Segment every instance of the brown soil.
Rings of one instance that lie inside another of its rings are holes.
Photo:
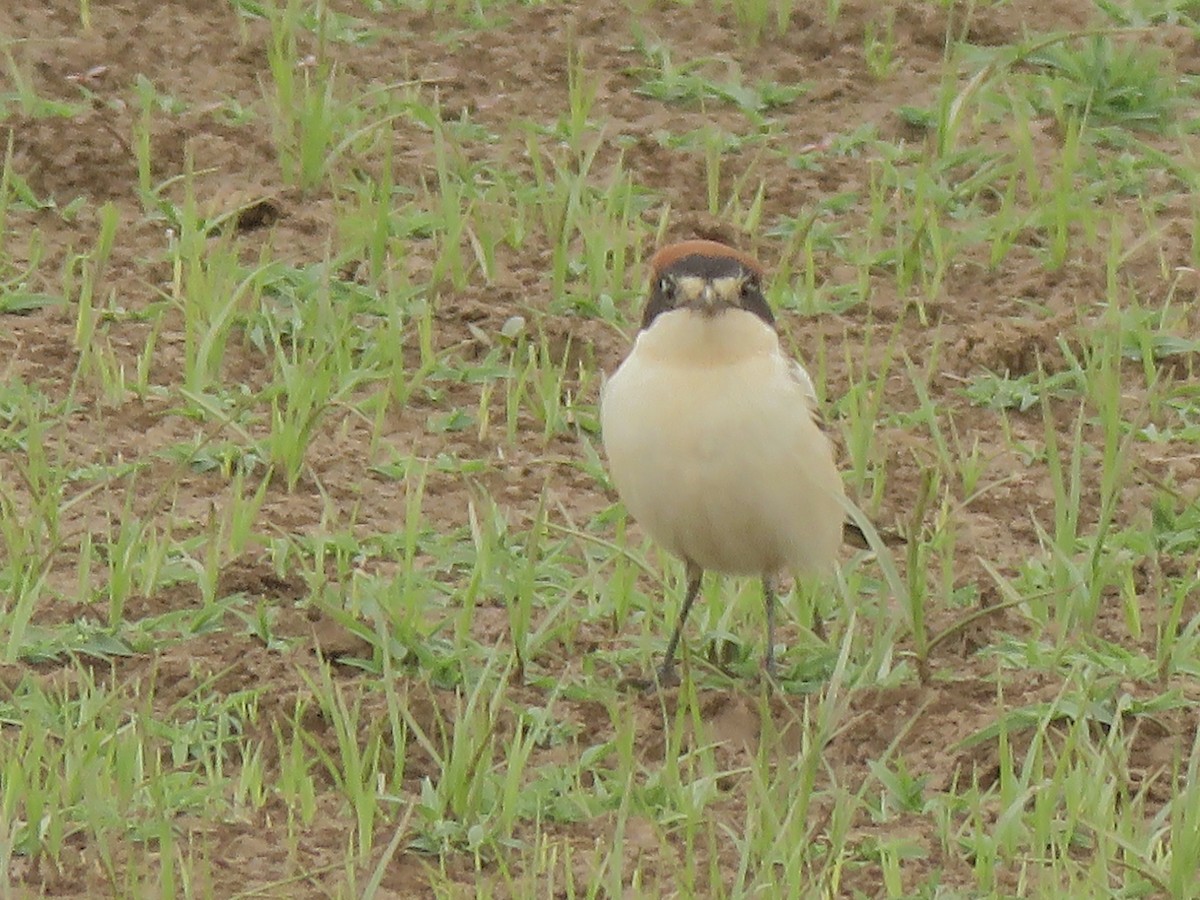
[[[400,11],[373,13],[349,1],[336,4],[379,31],[364,47],[328,44],[344,84],[359,88],[419,79],[436,88],[447,121],[463,114],[500,135],[493,158],[525,172],[524,133],[511,125],[515,116],[551,123],[567,108],[569,51],[577,48],[598,90],[593,118],[606,123],[607,139],[592,174],[601,182],[619,161],[636,183],[663,193],[674,211],[667,236],[729,235],[775,265],[783,245],[775,239],[751,239],[707,218],[704,154],[662,146],[659,132],[687,133],[711,121],[738,133],[745,120],[731,109],[672,106],[634,93],[631,21],[671,48],[676,61],[715,55],[752,81],[807,82],[810,92],[774,114],[792,145],[819,147],[866,124],[888,137],[922,140],[895,112],[899,104],[931,105],[938,92],[947,24],[942,3],[848,1],[836,26],[825,24],[823,3],[806,4],[789,34],[747,47],[729,15],[709,13],[707,5],[656,4],[632,14],[620,1],[507,7],[488,31],[446,27],[451,17]],[[77,0],[45,0],[0,8],[0,35],[22,39],[12,54],[41,96],[81,105],[76,116],[0,119],[0,144],[11,141],[13,165],[37,195],[64,207],[80,196],[87,201],[71,219],[51,211],[20,213],[8,250],[18,265],[36,251],[26,236],[38,228],[42,261],[31,289],[53,291],[72,254],[92,245],[102,204],[114,204],[121,229],[102,287],[132,313],[147,306],[167,279],[162,228],[143,217],[130,141],[138,114],[134,82],[140,74],[185,105],[182,113],[156,115],[152,138],[156,184],[194,168],[205,207],[222,213],[244,208],[236,226],[246,259],[265,247],[299,265],[326,259],[334,205],[328,193],[305,194],[282,183],[266,120],[233,123],[219,111],[227,101],[261,108],[267,27],[211,0],[139,0],[92,4],[92,29],[79,29]],[[1033,520],[1048,521],[1053,504],[1048,475],[1009,449],[993,412],[970,406],[961,395],[963,378],[984,368],[1020,373],[1061,363],[1060,335],[1075,343],[1094,320],[1107,277],[1102,256],[1084,250],[1050,273],[1033,247],[1024,245],[993,270],[981,259],[952,269],[925,325],[889,276],[880,277],[868,301],[838,315],[783,321],[791,345],[808,354],[827,347],[828,396],[839,397],[861,368],[878,362],[891,329],[917,367],[939,352],[942,372],[931,385],[966,444],[978,438],[992,488],[956,510],[961,548],[956,584],[978,584],[982,603],[1001,601],[979,558],[1006,572],[1040,552]],[[258,716],[264,738],[309,697],[320,654],[333,658],[369,653],[356,637],[304,603],[306,585],[276,572],[262,553],[249,553],[223,570],[220,593],[244,592],[279,606],[279,632],[301,641],[290,654],[263,647],[252,635],[229,632],[100,667],[93,673],[135,694],[151,681],[164,711],[212,676],[219,691],[266,685]],[[858,695],[825,757],[841,781],[854,783],[897,736],[910,771],[945,789],[964,765],[987,773],[986,749],[945,752],[995,715],[994,665],[971,656],[993,629],[1023,629],[1018,617],[998,613],[938,648],[932,687],[912,685]],[[145,461],[137,486],[141,514],[154,513],[163,479],[180,479],[174,519],[203,525],[230,488],[221,475],[185,472],[159,452],[196,436],[197,426],[173,413],[174,398],[133,399],[115,406],[85,383],[72,425],[52,435],[55,456],[78,464]],[[533,515],[550,475],[553,502],[584,518],[612,501],[574,462],[582,451],[572,438],[543,439],[532,421],[515,447],[428,432],[429,403],[387,419],[381,444],[416,453],[502,461],[474,479],[516,517]],[[261,535],[319,533],[328,507],[354,509],[359,532],[392,531],[406,501],[403,483],[370,475],[372,424],[350,416],[326,422],[311,451],[312,472],[293,489],[272,484],[255,527]],[[319,873],[265,895],[324,896],[341,877],[347,821],[332,790],[293,854],[272,836],[287,811],[269,807],[243,822],[179,824],[220,863],[211,873],[214,896],[284,881],[300,870]],[[520,249],[501,248],[496,283],[444,291],[437,312],[437,345],[448,348],[475,339],[469,324],[494,333],[511,316],[546,304],[551,246],[533,240]],[[0,373],[62,397],[76,372],[73,309],[53,308],[0,318]],[[752,149],[723,160],[726,185],[748,172],[767,180],[764,223],[869,183],[870,161],[851,154],[805,170],[756,159]],[[978,7],[964,34],[980,46],[1015,42],[1027,33],[1079,27],[1092,20],[1093,3],[1019,1]],[[890,473],[878,518],[905,525],[930,459],[927,436],[897,427],[877,431],[874,461]],[[1182,204],[1159,214],[1156,240],[1128,258],[1121,276],[1145,297],[1165,296],[1173,267],[1190,265],[1192,209]],[[1137,473],[1116,514],[1122,523],[1143,521],[1154,484],[1196,484],[1200,461],[1190,447],[1138,444],[1133,450]],[[762,727],[756,702],[739,693],[713,690],[703,697],[708,726],[730,754],[731,769],[757,746]],[[15,876],[46,896],[91,896],[111,889],[85,846],[52,871],[19,858]],[[625,339],[600,323],[546,319],[545,327],[559,347],[570,333],[586,364],[612,370],[626,349]],[[1157,719],[1170,741],[1139,741],[1129,774],[1150,780],[1197,729],[1194,711]],[[456,474],[430,474],[423,508],[431,524],[462,527],[473,487]],[[432,172],[434,148],[428,131],[397,121],[394,142],[396,181],[416,186]],[[124,484],[63,512],[65,545],[87,530],[105,531],[126,500]],[[863,63],[864,31],[891,10],[899,69],[881,82]],[[385,896],[425,896],[429,879],[423,857],[399,852],[382,882]],[[640,726],[639,749],[650,759],[664,751],[661,701],[631,694],[625,700]],[[455,703],[415,676],[403,689],[414,718],[432,727]],[[578,652],[620,641],[620,635],[580,630],[575,648],[553,648],[536,664],[547,672],[571,667]],[[132,367],[148,333],[133,315],[106,327],[115,355]],[[180,588],[131,603],[130,619],[199,604],[197,591]],[[609,712],[572,701],[558,705],[586,740],[603,740]],[[945,857],[932,835],[916,833],[947,885],[971,882],[968,862]],[[160,336],[153,382],[172,385],[183,339],[169,330]],[[1015,676],[1004,692],[1009,705],[1051,699],[1061,685]],[[231,346],[225,376],[257,386],[262,380],[252,348]],[[32,663],[3,674],[6,686],[23,677],[70,683],[80,669]],[[900,366],[886,385],[887,409],[914,409],[918,401]],[[1038,411],[1010,416],[1014,439],[1040,445],[1044,426]],[[506,636],[506,615],[484,605],[475,626],[480,640]],[[564,828],[563,840],[587,849],[605,834],[603,820]],[[42,624],[95,615],[85,605],[63,601],[37,613]],[[665,839],[654,824],[634,822],[626,836],[631,854]],[[414,237],[408,263],[419,276],[431,267],[432,243]],[[772,701],[780,733],[804,710],[802,700]],[[65,553],[50,582],[69,597],[76,563]],[[1133,234],[1143,227],[1138,198],[1112,208]],[[1099,633],[1132,647],[1119,615],[1100,617]],[[415,787],[432,764],[414,746],[405,776]],[[311,708],[305,725],[332,749],[333,727]],[[1058,151],[1060,136],[1049,125],[1033,138],[1048,159]],[[466,385],[451,388],[442,403],[474,406],[479,395]],[[667,835],[658,874],[669,884],[677,848]],[[847,888],[877,891],[879,873],[865,868]],[[513,696],[544,705],[546,691],[517,685]],[[349,688],[366,680],[358,669],[342,667],[336,675]],[[1182,283],[1175,304],[1194,303],[1200,283]],[[454,876],[469,890],[475,875],[465,855]],[[1176,64],[1195,69],[1197,52],[1183,41]],[[361,691],[367,710],[387,715],[377,692]],[[957,620],[962,611],[935,613],[934,632]],[[1143,388],[1131,379],[1125,404],[1136,410]],[[834,281],[846,275],[830,261],[820,275]],[[1094,522],[1096,498],[1088,494],[1082,517]],[[15,471],[0,455],[0,476]]]

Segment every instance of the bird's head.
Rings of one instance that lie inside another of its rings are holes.
[[[706,317],[714,317],[731,310],[744,310],[757,316],[773,328],[774,318],[762,292],[763,269],[754,258],[725,244],[709,240],[690,240],[665,246],[655,254],[650,263],[652,276],[651,291],[643,316],[642,328],[647,329],[659,315],[676,310],[692,310]]]

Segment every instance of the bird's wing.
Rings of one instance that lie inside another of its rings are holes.
[[[822,431],[828,433],[825,420],[821,410],[813,382],[803,365],[797,360],[791,359],[789,368],[791,376],[804,392],[807,404],[815,422]]]
[[[789,368],[791,376],[804,392],[806,401],[816,424],[833,444],[833,439],[821,410],[813,383],[807,371],[799,361],[793,359]],[[843,524],[843,538],[846,544],[862,549],[871,549],[866,536],[858,525],[848,519]],[[896,531],[884,529],[877,530],[884,544],[890,546],[907,543],[905,538]]]

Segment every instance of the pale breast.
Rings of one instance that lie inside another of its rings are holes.
[[[613,480],[632,515],[656,541],[673,553],[706,568],[736,574],[763,574],[787,567],[800,572],[826,569],[834,563],[842,531],[841,483],[828,442],[814,422],[806,389],[795,379],[771,329],[742,320],[729,325],[691,314],[669,329],[654,328],[640,336],[633,351],[605,387],[601,412],[603,438]]]

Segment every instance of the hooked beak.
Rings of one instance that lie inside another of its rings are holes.
[[[714,286],[711,282],[704,282],[700,292],[693,303],[704,315],[710,315],[715,314],[721,304]]]

